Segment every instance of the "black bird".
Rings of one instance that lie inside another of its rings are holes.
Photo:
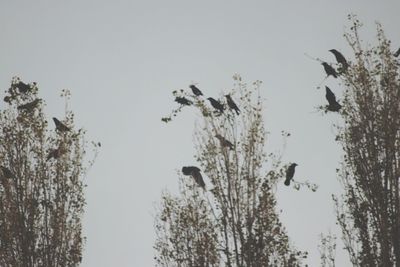
[[[235,110],[236,114],[239,115],[240,111],[240,110],[235,103],[229,94],[224,96],[226,97],[227,100],[227,103],[230,109]]]
[[[290,185],[290,181],[291,181],[294,175],[295,171],[295,167],[299,165],[295,163],[292,163],[288,168],[286,172],[286,179],[284,183],[287,187],[288,186]]]
[[[26,84],[21,81],[19,82],[16,84],[15,83],[15,88],[16,86],[19,90],[19,92],[24,93],[28,92],[30,89],[31,91],[31,89],[30,85]]]
[[[70,130],[70,128],[68,127],[60,121],[57,118],[53,117],[53,120],[55,124],[56,128],[56,130],[60,131],[61,132],[71,131]]]
[[[230,150],[233,150],[234,146],[233,144],[222,136],[218,134],[215,135],[215,136],[218,140],[219,138],[220,143],[222,147],[229,147]]]
[[[322,64],[324,67],[324,69],[328,77],[331,75],[335,78],[339,77],[338,76],[338,74],[333,67],[331,67],[328,63],[324,62]]]
[[[192,91],[195,96],[200,96],[204,94],[196,87],[196,86],[192,84],[193,85],[188,86],[190,87]]]
[[[330,49],[332,50],[328,50],[332,53],[333,53],[337,61],[337,62],[341,64],[344,71],[346,71],[349,66],[344,56],[338,51],[334,49]]]
[[[338,112],[340,110],[341,106],[336,100],[336,98],[334,94],[330,89],[329,87],[325,86],[326,90],[326,95],[325,95],[327,100],[329,104],[327,108],[329,111]]]
[[[398,57],[400,54],[400,48],[394,53],[394,57]]]
[[[211,105],[221,113],[223,113],[224,109],[224,107],[219,101],[214,99],[215,98],[208,97],[210,98],[206,98],[210,101]]]
[[[3,177],[8,178],[15,178],[15,176],[12,172],[12,171],[7,168],[3,166],[0,166],[0,168],[2,172]]]
[[[182,173],[185,175],[192,176],[197,184],[205,190],[205,184],[202,176],[200,172],[201,171],[198,167],[192,166],[188,166],[186,167],[182,167]]]
[[[182,105],[185,105],[189,106],[193,103],[191,101],[184,97],[177,97],[176,96],[175,101],[178,103]]]
[[[38,105],[41,100],[42,99],[36,99],[31,102],[21,105],[16,108],[19,110],[24,110],[28,112],[30,112]]]

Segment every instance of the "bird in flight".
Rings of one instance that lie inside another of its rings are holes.
[[[201,171],[198,167],[192,166],[188,166],[186,167],[182,167],[182,172],[183,174],[188,176],[192,176],[197,184],[205,190],[205,184],[202,176],[200,172]]]
[[[188,86],[190,87],[192,91],[195,96],[200,96],[204,94],[200,91],[200,89],[196,87],[196,86],[192,84],[193,85]]]
[[[227,103],[229,107],[231,110],[235,110],[236,114],[239,115],[240,111],[240,110],[237,106],[235,102],[233,100],[229,94],[224,96],[226,97],[227,100]]]
[[[229,147],[230,150],[233,150],[234,146],[232,143],[219,134],[216,134],[215,137],[219,140],[222,147]]]
[[[329,111],[338,112],[341,108],[342,106],[338,103],[334,94],[330,89],[329,87],[325,86],[326,90],[326,95],[325,95],[327,100],[329,104],[327,108]]]
[[[176,96],[175,101],[178,103],[182,105],[185,105],[189,106],[193,103],[191,101],[184,97],[177,97]]]
[[[53,117],[53,120],[55,124],[56,128],[56,130],[60,131],[61,132],[71,131],[70,130],[70,128],[68,127],[60,121],[57,118]]]
[[[295,163],[292,163],[288,168],[286,172],[286,179],[284,183],[287,186],[291,185],[290,184],[290,182],[293,178],[295,171],[295,167],[299,165]]]
[[[335,49],[330,49],[332,50],[328,50],[332,53],[333,53],[338,63],[340,63],[342,66],[342,70],[345,71],[346,71],[349,66],[349,65],[346,60],[344,56],[338,51]]]
[[[324,67],[324,69],[328,77],[331,75],[332,76],[335,78],[339,77],[338,76],[338,74],[335,69],[328,64],[329,63],[323,62],[322,64]]]
[[[210,97],[208,98],[207,98],[210,102],[213,107],[221,113],[223,113],[224,109],[224,107],[219,101],[214,99],[215,98]]]

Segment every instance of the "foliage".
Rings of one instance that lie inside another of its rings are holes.
[[[82,179],[85,175],[86,165],[84,158],[85,153],[84,130],[74,130],[74,114],[67,110],[64,122],[71,130],[63,132],[56,131],[49,126],[43,111],[44,101],[38,98],[38,86],[34,83],[26,86],[27,91],[22,91],[19,78],[14,78],[4,100],[8,103],[8,107],[0,112],[0,266],[77,266],[81,261],[84,239],[82,235],[82,227],[81,222],[85,201],[83,191],[84,185]],[[67,99],[69,95],[68,91],[64,90],[61,96]],[[33,103],[30,107],[27,103]]]

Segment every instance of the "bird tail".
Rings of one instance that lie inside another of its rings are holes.
[[[287,187],[288,186],[290,185],[290,179],[286,179],[284,183]]]

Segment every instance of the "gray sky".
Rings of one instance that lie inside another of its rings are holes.
[[[342,36],[348,23],[346,17],[349,12],[357,14],[364,24],[363,38],[371,44],[375,35],[375,21],[381,21],[396,50],[400,45],[398,32],[400,1],[310,1],[150,1],[1,1],[0,6],[0,88],[7,89],[12,76],[18,75],[26,82],[37,81],[40,88],[40,94],[47,102],[46,110],[50,117],[63,115],[64,105],[59,96],[61,88],[69,88],[72,93],[71,109],[76,113],[77,126],[88,130],[88,137],[103,142],[100,154],[87,179],[87,203],[84,225],[87,240],[82,267],[120,266],[153,266],[154,250],[153,208],[163,189],[177,190],[177,179],[175,170],[185,164],[194,162],[193,129],[196,114],[186,111],[171,123],[166,125],[159,120],[174,107],[171,90],[185,88],[194,81],[206,95],[216,95],[232,86],[232,75],[239,72],[246,81],[263,80],[262,93],[266,100],[265,108],[266,126],[271,133],[269,148],[276,151],[281,145],[280,130],[292,132],[283,158],[288,162],[293,161],[299,164],[295,174],[298,179],[307,179],[320,185],[317,194],[304,189],[299,192],[281,185],[277,189],[281,217],[295,246],[311,253],[308,262],[312,267],[319,264],[318,235],[329,230],[336,232],[331,194],[341,192],[335,174],[341,155],[339,146],[335,143],[332,123],[339,121],[337,114],[319,115],[313,108],[325,103],[325,92],[315,88],[325,75],[320,64],[307,58],[304,53],[333,62],[335,58],[327,51],[335,47],[346,56],[351,54]],[[338,266],[346,266],[348,261],[339,244],[337,258]],[[329,78],[327,83],[339,97],[342,90],[337,82]]]

